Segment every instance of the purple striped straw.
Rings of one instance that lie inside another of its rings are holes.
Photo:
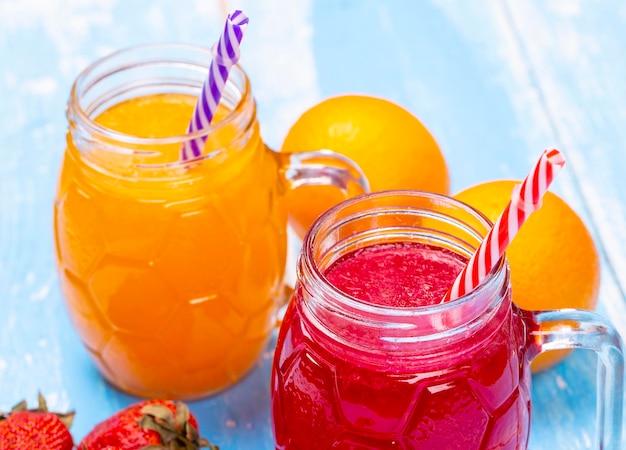
[[[192,133],[209,126],[222,96],[231,67],[238,62],[240,55],[239,47],[249,20],[244,12],[236,10],[228,15],[222,35],[212,49],[213,58],[210,65],[208,75],[204,83],[202,91],[194,110],[193,116],[188,127],[187,134]],[[184,161],[198,157],[202,154],[207,135],[183,143],[181,157]]]

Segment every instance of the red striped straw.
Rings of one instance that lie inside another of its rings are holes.
[[[187,131],[188,134],[205,128],[210,125],[223,93],[231,67],[238,62],[240,55],[239,47],[249,20],[244,12],[236,10],[228,15],[223,32],[218,41],[212,48],[213,57],[210,65],[209,72],[204,84]],[[185,142],[181,150],[181,160],[188,160],[198,157],[202,154],[207,135]]]
[[[535,166],[522,183],[514,188],[510,201],[467,264],[457,277],[451,288],[443,298],[442,303],[447,301],[454,300],[468,293],[478,286],[496,264],[527,218],[541,206],[541,200],[556,175],[565,164],[565,159],[559,150],[554,149],[544,151]]]

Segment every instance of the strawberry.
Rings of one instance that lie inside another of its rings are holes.
[[[75,413],[57,414],[49,412],[44,398],[40,393],[38,397],[38,408],[29,410],[25,401],[21,402],[14,407],[9,414],[0,413],[0,450],[30,450],[34,449],[43,450],[71,450],[73,446],[73,440],[69,430]]]
[[[135,450],[144,449],[195,450],[201,448],[209,448],[213,450],[219,450],[219,447],[212,445],[205,439],[199,437],[196,418],[189,411],[185,403],[163,400],[147,400],[132,405],[116,413],[94,427],[78,446],[79,450],[97,450],[114,449]]]

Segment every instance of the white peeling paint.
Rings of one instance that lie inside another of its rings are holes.
[[[9,70],[5,70],[4,73],[4,84],[9,88],[15,88],[18,84],[19,80],[17,75],[13,71]]]
[[[57,392],[46,392],[45,397],[49,407],[52,411],[52,405],[58,403],[59,396]]]
[[[592,440],[590,436],[589,436],[587,432],[583,432],[582,436],[584,441],[585,447],[588,448],[592,448]]]
[[[65,412],[70,410],[70,403],[67,392],[63,389],[59,391],[44,392],[44,394],[49,410],[54,411]]]
[[[552,0],[547,4],[548,8],[560,16],[564,18],[570,18],[580,16],[582,12],[582,6],[580,0]]]
[[[100,45],[96,47],[94,54],[98,57],[104,57],[114,52],[119,49],[114,47],[105,45]]]
[[[80,44],[77,40],[84,39],[89,33],[90,26],[99,25],[109,25],[112,21],[112,9],[118,0],[103,0],[93,3],[87,0],[45,0],[37,1],[3,0],[0,4],[0,22],[7,32],[39,26],[45,29],[58,46],[66,50],[71,49]]]
[[[50,96],[56,93],[58,89],[58,84],[55,78],[46,76],[33,79],[28,79],[24,81],[20,84],[20,91],[25,94],[29,94],[43,96]]]
[[[567,382],[563,379],[561,375],[557,375],[555,378],[555,381],[559,389],[564,390],[565,390],[569,387],[568,386]]]
[[[34,292],[30,295],[30,300],[33,301],[41,301],[47,298],[51,290],[51,288],[50,284],[46,284],[42,286],[36,291]]]
[[[167,21],[165,16],[161,7],[157,5],[153,5],[147,10],[146,14],[146,18],[148,22],[153,29],[159,30],[163,30],[167,25]]]
[[[59,66],[64,76],[72,77],[86,66],[90,61],[80,55],[80,50],[89,37],[92,30],[98,27],[113,27],[113,8],[118,0],[103,0],[96,2],[91,2],[87,0],[47,0],[33,1],[5,0],[0,2],[0,26],[6,32],[28,29],[37,27],[43,29],[46,35],[58,51],[60,56]]]

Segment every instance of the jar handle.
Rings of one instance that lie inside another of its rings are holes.
[[[343,155],[328,149],[322,149],[313,151],[291,152],[272,152],[278,162],[280,174],[288,190],[293,190],[301,186],[329,186],[336,187],[346,199],[369,192],[369,183],[361,168],[351,159]],[[284,282],[281,292],[275,297],[278,305],[277,324],[280,325],[287,304],[293,292],[293,287]]]
[[[275,153],[279,157],[283,176],[291,190],[306,185],[324,185],[338,187],[347,198],[369,192],[369,183],[361,168],[351,159],[343,155],[328,149],[290,153],[288,152]]]
[[[619,334],[607,320],[595,312],[575,309],[561,309],[563,310],[535,311],[530,313],[536,325],[530,328],[530,337],[533,342],[529,350],[531,359],[544,351],[580,348],[593,350],[598,355],[597,384],[597,407],[595,448],[605,450],[617,450],[621,449],[624,388],[624,360],[623,343]]]

